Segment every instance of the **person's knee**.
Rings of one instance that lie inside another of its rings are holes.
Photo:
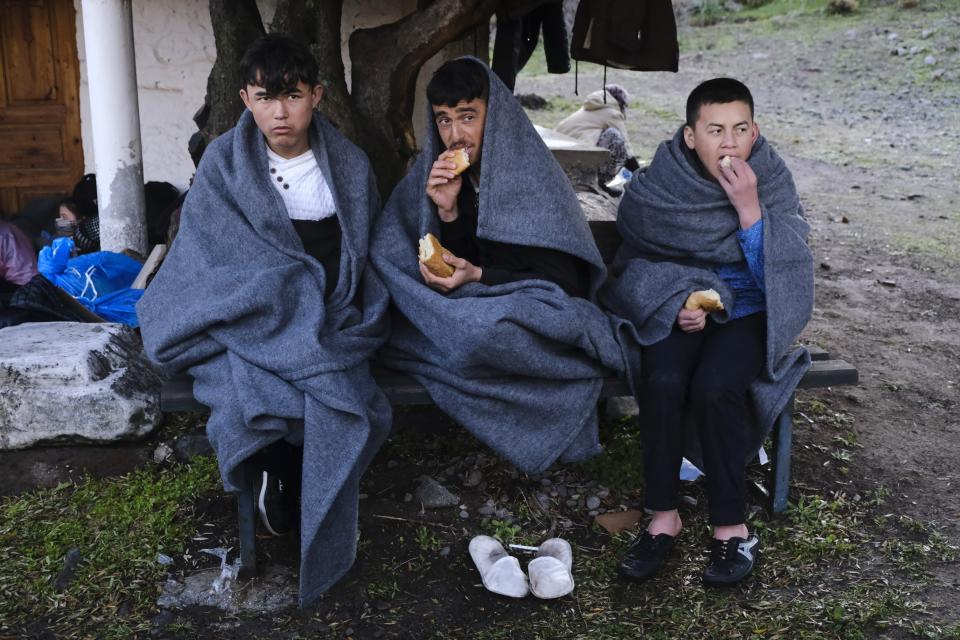
[[[745,389],[744,389],[721,376],[697,376],[690,384],[690,401],[696,405],[708,408],[720,408],[739,405],[745,400]]]
[[[671,400],[685,398],[690,380],[682,372],[666,371],[655,371],[641,376],[640,383],[641,392],[646,400]]]

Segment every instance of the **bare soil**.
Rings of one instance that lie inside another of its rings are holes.
[[[817,269],[816,309],[803,338],[858,367],[860,386],[803,393],[800,400],[819,400],[850,417],[858,446],[845,469],[823,453],[837,433],[796,419],[794,466],[795,487],[863,495],[882,487],[889,491],[884,510],[922,521],[960,546],[960,419],[957,411],[960,380],[960,142],[960,10],[954,0],[930,1],[911,11],[880,2],[849,18],[800,11],[757,22],[727,22],[700,29],[681,24],[681,70],[678,74],[609,72],[608,80],[624,85],[635,99],[629,115],[631,139],[638,157],[649,161],[657,144],[680,126],[685,96],[698,81],[723,74],[741,78],[753,89],[760,128],[791,166],[809,219]],[[313,637],[400,638],[480,636],[481,630],[531,624],[567,607],[584,634],[590,614],[574,603],[505,603],[482,590],[466,551],[467,541],[481,529],[477,509],[492,495],[502,504],[528,505],[527,519],[574,540],[583,553],[599,550],[608,538],[591,526],[583,508],[538,509],[534,495],[550,477],[565,484],[570,494],[589,495],[601,489],[579,470],[545,478],[521,476],[492,460],[436,411],[410,410],[397,415],[404,432],[382,450],[365,479],[360,556],[348,576],[310,609],[252,618],[202,610],[162,613],[155,623],[154,637]],[[66,449],[2,454],[9,471],[0,482],[0,494],[17,493],[30,484],[55,485]],[[950,625],[960,624],[960,568],[956,562],[936,566],[923,599],[931,616]],[[555,109],[530,114],[538,124],[553,125],[576,105],[570,76],[523,75],[516,91],[543,95]],[[424,473],[442,479],[469,507],[468,519],[455,512],[423,512],[405,497]],[[223,546],[235,545],[236,528],[232,499],[214,495],[197,506],[201,521],[217,523]],[[296,567],[296,550],[289,539],[261,539],[259,561]],[[150,443],[131,456],[129,448],[99,449],[101,472],[118,471],[104,462],[116,459],[139,465],[149,452]],[[580,87],[584,92],[602,85],[600,69],[581,64]],[[472,469],[482,471],[479,485],[467,479]],[[40,627],[27,633],[32,637],[52,637]],[[174,572],[194,570],[180,559]],[[877,637],[909,637],[907,633],[877,633]],[[909,55],[890,55],[901,46]],[[618,508],[613,496],[603,506]]]

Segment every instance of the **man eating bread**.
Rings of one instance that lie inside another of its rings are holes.
[[[614,322],[592,302],[607,273],[571,185],[509,89],[478,59],[467,57],[445,62],[427,84],[428,120],[420,156],[390,197],[375,230],[371,260],[390,291],[394,310],[390,342],[380,351],[380,361],[419,380],[435,403],[474,435],[524,471],[541,471],[558,459],[582,459],[598,452],[596,402],[605,376],[625,368]],[[459,172],[456,155],[466,154],[469,166]],[[443,264],[454,270],[444,276]]]
[[[705,470],[710,522],[713,529],[709,560],[702,574],[704,585],[720,586],[736,584],[752,573],[760,541],[746,526],[745,465],[753,458],[810,362],[809,353],[793,344],[809,318],[813,301],[813,260],[806,243],[808,228],[790,171],[760,133],[754,118],[754,101],[747,87],[735,79],[717,78],[698,85],[687,98],[686,122],[671,139],[660,145],[650,166],[633,177],[618,210],[618,229],[624,240],[613,265],[616,276],[601,291],[601,301],[615,314],[633,323],[642,344],[640,358],[631,364],[642,429],[645,508],[653,518],[625,554],[618,571],[625,577],[640,581],[652,578],[667,560],[683,527],[678,513],[679,471],[685,454]]]

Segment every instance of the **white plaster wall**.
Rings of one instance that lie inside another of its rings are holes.
[[[194,168],[187,151],[188,139],[197,130],[192,117],[203,103],[208,75],[215,61],[216,53],[207,0],[133,0],[132,10],[145,181],[157,180],[170,182],[182,190],[187,187]],[[400,19],[416,8],[416,0],[345,0],[342,19],[342,39],[348,84],[350,76],[349,35],[354,29],[373,27]],[[85,172],[94,172],[93,148],[88,83],[84,43],[81,0],[74,0],[77,16],[77,34],[80,75],[81,126],[84,152]],[[446,55],[442,52],[426,64],[420,75],[414,119],[418,134],[423,122],[424,105],[422,97],[427,79]],[[268,27],[276,8],[277,0],[257,0],[263,20]]]

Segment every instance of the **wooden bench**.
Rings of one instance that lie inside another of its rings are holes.
[[[772,513],[779,514],[786,510],[790,480],[790,462],[792,443],[792,424],[793,396],[776,421],[772,434],[773,448],[769,481]],[[240,546],[240,578],[246,578],[256,574],[255,541],[256,501],[253,478],[241,478],[243,489],[237,494]],[[798,388],[805,389],[852,385],[858,384],[858,371],[843,360],[831,359],[829,353],[819,347],[808,345],[814,364],[800,382]],[[374,366],[374,378],[394,406],[432,404],[431,399],[425,388],[407,375]],[[164,382],[161,391],[161,410],[165,412],[192,411],[204,411],[208,409],[193,397],[192,378],[184,374]],[[614,220],[610,217],[590,219],[590,226],[602,255],[607,263],[611,262],[619,243]],[[625,381],[618,378],[609,378],[604,381],[600,398],[631,397],[632,393]],[[250,472],[243,469],[241,474]]]

